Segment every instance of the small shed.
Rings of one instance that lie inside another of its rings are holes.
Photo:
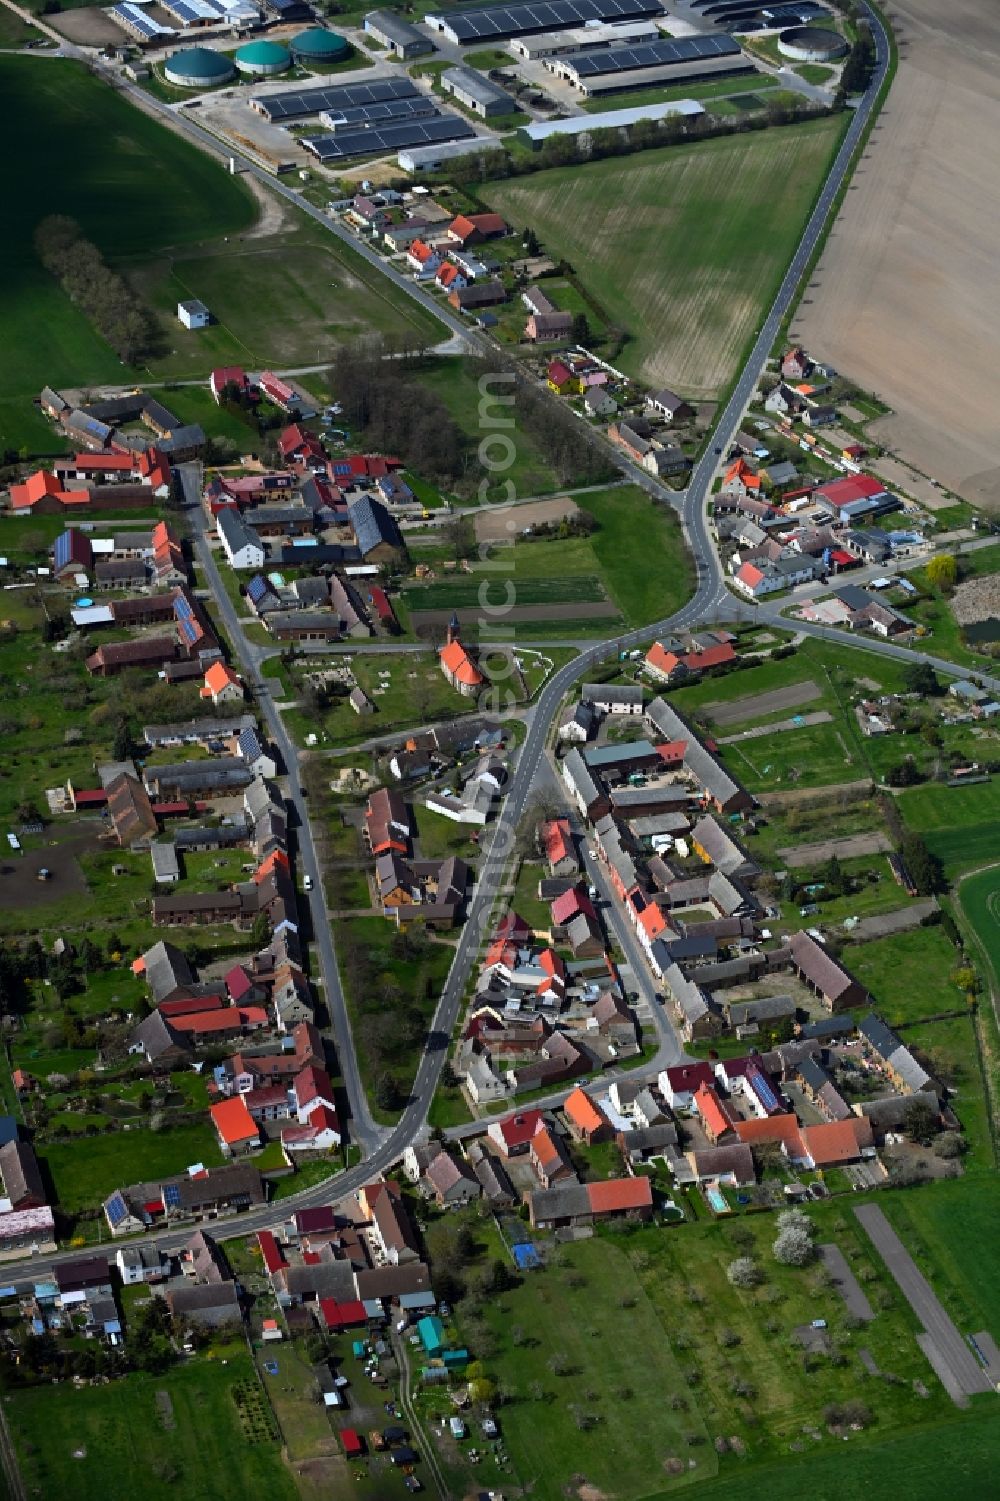
[[[362,1456],[364,1452],[364,1444],[362,1439],[356,1431],[350,1428],[340,1430],[340,1439],[345,1455],[350,1458]]]
[[[443,1323],[439,1317],[431,1315],[421,1318],[417,1325],[417,1331],[425,1352],[429,1355],[439,1355],[443,1349],[445,1343]]]

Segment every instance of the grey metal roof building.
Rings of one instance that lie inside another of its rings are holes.
[[[179,880],[180,874],[176,848],[172,843],[152,842],[149,847],[153,870],[154,880],[159,884],[171,884]]]
[[[396,13],[385,11],[376,11],[365,16],[364,31],[381,42],[398,56],[404,59],[436,50],[433,42],[415,26]]]
[[[516,107],[514,101],[508,93],[472,67],[460,66],[445,70],[441,75],[440,82],[445,92],[454,96],[458,102],[481,116],[511,112]]]

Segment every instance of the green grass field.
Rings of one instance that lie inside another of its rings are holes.
[[[713,396],[725,388],[786,267],[843,129],[843,120],[825,119],[797,126],[675,147],[483,186],[482,196],[516,226],[531,225],[550,254],[567,258],[608,316],[631,336],[617,363],[651,383],[665,380],[690,395]]]
[[[879,1012],[891,1026],[903,1024],[948,1011],[963,1009],[964,997],[949,978],[958,961],[955,948],[941,926],[916,929],[865,943],[849,945],[844,954],[844,962],[873,994]]]
[[[150,363],[154,375],[183,379],[204,374],[216,364],[232,362],[283,368],[329,361],[335,345],[372,332],[389,334],[406,328],[418,334],[433,333],[438,323],[372,268],[348,246],[290,212],[283,231],[258,238],[229,238],[190,254],[155,256],[129,268],[130,279],[158,315],[165,352]],[[187,331],[175,319],[177,301],[196,296],[209,305],[216,321],[208,330]]]
[[[995,1187],[979,1179],[966,1177],[929,1185],[905,1194],[886,1195],[880,1202],[902,1238],[963,1332],[973,1333],[984,1328],[996,1335],[1000,1327],[1000,1247],[991,1226],[995,1223],[997,1205]]]
[[[989,964],[990,972],[986,978],[996,990],[1000,990],[1000,866],[995,866],[970,877],[959,885],[958,898],[962,909],[978,940],[980,955]]]
[[[76,63],[31,57],[0,56],[0,88],[11,116],[20,122],[20,145],[8,162],[3,267],[8,298],[5,323],[7,353],[0,376],[0,446],[42,453],[60,453],[59,442],[31,403],[43,384],[81,386],[139,378],[204,375],[218,362],[304,364],[326,360],[334,343],[373,330],[381,333],[407,326],[423,334],[437,329],[437,322],[377,274],[350,249],[287,210],[280,231],[259,238],[242,236],[258,216],[253,197],[219,162],[141,112]],[[35,258],[32,235],[39,220],[54,210],[74,217],[112,263],[125,272],[160,319],[164,349],[148,370],[128,371]],[[189,333],[175,320],[176,301],[192,295],[207,301],[218,322],[207,330]]]
[[[590,536],[553,540],[521,541],[512,549],[497,550],[495,557],[511,570],[515,594],[511,602],[516,606],[554,602],[585,602],[611,598],[628,625],[639,626],[672,613],[691,594],[692,567],[674,511],[654,503],[636,486],[617,486],[580,495],[579,506],[593,515],[599,526]],[[408,588],[403,597],[409,610],[473,607],[477,604],[480,585],[475,573]],[[584,615],[578,622],[547,622],[558,635],[607,634],[614,622],[607,616],[588,620]],[[529,619],[517,621],[517,633],[529,640],[539,629]],[[492,570],[489,577],[497,582],[491,596],[500,599],[508,574]]]
[[[944,863],[946,874],[953,878],[960,870],[973,868],[995,858],[1000,847],[1000,778],[989,782],[951,788],[939,783],[931,783],[904,791],[897,799],[900,811],[908,827],[924,836],[929,847]]]
[[[1,57],[0,84],[10,116],[20,121],[20,148],[8,156],[4,256],[6,358],[0,376],[0,397],[30,401],[47,381],[53,385],[123,380],[123,370],[117,358],[36,260],[32,238],[36,224],[53,210],[75,217],[107,256],[116,260],[145,255],[166,242],[180,246],[243,229],[252,223],[256,212],[251,194],[216,162],[136,110],[76,63],[29,57]],[[0,434],[1,443],[19,447],[23,434],[15,421]],[[5,404],[0,415],[11,421],[11,407]]]
[[[489,1304],[483,1313],[499,1347],[487,1368],[516,1392],[516,1401],[503,1411],[504,1435],[516,1472],[523,1482],[534,1481],[539,1495],[556,1496],[571,1475],[585,1476],[590,1485],[619,1501],[639,1501],[656,1483],[664,1457],[683,1450],[685,1430],[698,1435],[699,1474],[715,1474],[715,1456],[705,1443],[705,1428],[697,1413],[671,1410],[670,1397],[685,1391],[683,1375],[658,1314],[623,1250],[604,1238],[565,1247],[565,1266],[527,1275],[517,1291]],[[576,1406],[599,1419],[590,1431],[579,1431],[571,1409]],[[549,1361],[561,1357],[567,1373],[553,1374]]]
[[[76,1501],[131,1501],[140,1473],[142,1494],[149,1501],[184,1495],[186,1501],[215,1501],[225,1491],[268,1496],[271,1501],[296,1501],[297,1487],[282,1462],[277,1442],[247,1442],[232,1393],[237,1382],[258,1380],[244,1345],[233,1343],[156,1376],[131,1375],[108,1386],[75,1388],[70,1384],[9,1392],[4,1401],[28,1496],[73,1496]]]
[[[185,1127],[157,1132],[144,1128],[120,1130],[70,1143],[52,1143],[39,1147],[38,1154],[52,1180],[60,1208],[69,1215],[97,1206],[114,1189],[125,1184],[183,1172],[190,1164],[201,1161],[210,1166],[220,1165],[223,1160],[216,1136],[206,1114],[202,1120]]]
[[[752,1483],[772,1501],[802,1501],[804,1461],[808,1464],[808,1495],[811,1501],[843,1501],[847,1498],[870,1497],[872,1501],[905,1494],[907,1501],[940,1501],[943,1474],[952,1493],[976,1501],[992,1495],[996,1468],[1000,1461],[1000,1433],[988,1398],[983,1397],[964,1419],[930,1425],[889,1436],[878,1432],[872,1442],[852,1434],[849,1443],[837,1452],[799,1454],[752,1469]],[[698,1501],[731,1501],[735,1484],[731,1471],[697,1489]],[[648,1497],[648,1501],[666,1501],[667,1492]]]

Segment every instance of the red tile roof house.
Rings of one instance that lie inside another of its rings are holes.
[[[585,888],[578,884],[551,902],[550,911],[553,924],[560,927],[565,926],[580,914],[596,920],[596,914],[590,898]]]
[[[694,1095],[694,1104],[699,1114],[704,1131],[709,1140],[714,1144],[725,1138],[730,1138],[737,1124],[736,1118],[728,1103],[720,1098],[712,1085],[702,1083]]]
[[[240,393],[250,395],[251,387],[246,373],[241,367],[219,367],[212,370],[210,378],[210,391],[217,403],[221,403],[223,391],[230,385],[237,387]]]
[[[555,877],[575,874],[580,868],[574,845],[569,821],[565,818],[555,818],[542,823],[540,827],[540,838],[551,875]]]
[[[534,1109],[514,1113],[498,1121],[492,1122],[488,1128],[487,1134],[505,1158],[528,1153],[531,1140],[537,1132],[545,1128],[545,1120],[542,1110]]]
[[[391,789],[379,788],[370,795],[365,812],[365,834],[372,854],[377,856],[395,851],[400,854],[408,854],[410,837],[412,832],[410,818],[405,802],[399,794]]]
[[[646,1175],[598,1182],[561,1184],[551,1189],[531,1194],[528,1199],[530,1224],[536,1228],[557,1228],[565,1226],[588,1225],[595,1221],[621,1216],[642,1219],[650,1218],[653,1206],[651,1181]]]
[[[532,1138],[529,1145],[529,1156],[533,1167],[543,1187],[548,1188],[559,1182],[577,1179],[577,1174],[567,1155],[560,1139],[544,1126]]]
[[[572,1137],[589,1145],[611,1139],[613,1132],[611,1125],[601,1110],[581,1087],[577,1087],[568,1096],[563,1107],[563,1112]]]
[[[337,1113],[324,1104],[314,1104],[308,1114],[305,1123],[283,1127],[281,1133],[281,1144],[286,1153],[313,1151],[328,1152],[342,1143],[342,1131]]]
[[[736,660],[736,653],[731,643],[723,643],[698,651],[681,654],[666,651],[658,641],[650,649],[645,658],[646,670],[651,677],[668,683],[679,682],[712,668],[727,665]]]
[[[335,1111],[334,1090],[329,1076],[324,1068],[314,1065],[309,1065],[294,1078],[291,1088],[297,1114],[300,1124],[307,1124],[313,1110],[319,1105],[325,1106],[329,1111]]]
[[[508,226],[500,215],[493,213],[484,213],[473,215],[459,215],[450,224],[446,232],[448,238],[466,247],[481,243],[486,240],[505,236],[508,232]]]
[[[244,1097],[240,1095],[219,1102],[210,1107],[210,1116],[218,1136],[223,1153],[227,1156],[245,1154],[260,1146],[260,1130],[247,1107]]]

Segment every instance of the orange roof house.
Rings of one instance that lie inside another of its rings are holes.
[[[732,1131],[737,1123],[727,1103],[720,1098],[713,1086],[703,1083],[694,1095],[694,1103],[700,1115],[704,1129],[710,1140],[715,1143]]]
[[[753,493],[759,492],[761,485],[761,479],[744,458],[739,458],[730,465],[726,472],[723,489],[741,489],[746,492]]]
[[[442,670],[447,680],[461,694],[468,696],[474,695],[485,683],[486,679],[454,632],[450,627],[448,643],[440,650],[439,659]]]
[[[242,1095],[237,1095],[212,1105],[209,1112],[223,1151],[227,1156],[249,1151],[259,1144],[260,1138],[259,1128],[253,1119]]]
[[[210,665],[205,674],[204,686],[201,690],[201,698],[211,697],[213,704],[243,698],[244,692],[241,679],[227,664],[217,661]]]
[[[485,239],[503,236],[508,232],[508,227],[501,215],[493,213],[484,213],[472,215],[458,215],[447,228],[447,237],[465,246],[478,243]]]
[[[752,1147],[773,1143],[783,1147],[791,1160],[800,1159],[802,1145],[799,1126],[795,1115],[790,1113],[778,1113],[767,1118],[742,1120],[737,1121],[735,1128],[739,1141]]]
[[[609,1138],[612,1134],[610,1124],[604,1115],[582,1088],[577,1087],[570,1094],[564,1103],[563,1110],[572,1135],[576,1138],[590,1144]]]
[[[28,477],[24,483],[9,486],[12,511],[33,511],[37,508],[41,511],[56,513],[62,508],[70,506],[87,506],[91,504],[91,494],[87,489],[71,490],[65,489],[61,481],[51,472],[39,470]]]
[[[555,1183],[575,1176],[574,1170],[558,1137],[554,1136],[544,1125],[531,1139],[529,1147],[529,1155],[543,1186],[548,1187]]]
[[[800,1133],[806,1156],[816,1168],[826,1167],[856,1162],[862,1155],[863,1149],[873,1145],[873,1134],[869,1117],[853,1117],[846,1120],[802,1127]]]
[[[652,1212],[652,1190],[650,1178],[644,1176],[590,1182],[586,1186],[591,1211],[595,1216],[636,1213],[646,1217]]]

